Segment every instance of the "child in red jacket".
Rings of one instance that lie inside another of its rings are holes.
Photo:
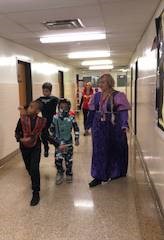
[[[21,108],[19,108],[20,112],[20,118],[17,124],[17,126],[15,132],[16,141],[20,143],[20,148],[25,165],[26,168],[31,178],[33,194],[31,202],[31,206],[34,206],[38,204],[40,200],[39,192],[40,190],[40,174],[39,167],[41,155],[41,143],[40,136],[43,131],[44,131],[46,124],[46,119],[38,116],[39,112],[41,111],[42,105],[40,101],[34,101],[30,103],[29,107],[25,109]]]

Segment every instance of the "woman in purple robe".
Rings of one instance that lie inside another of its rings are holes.
[[[91,173],[93,180],[89,184],[90,187],[94,187],[104,182],[126,176],[127,172],[128,164],[128,148],[127,137],[126,132],[128,128],[128,110],[130,110],[130,106],[126,97],[124,93],[114,90],[114,80],[110,74],[104,74],[100,79],[99,85],[102,91],[95,94],[90,103],[90,109],[88,117],[87,126],[88,129],[91,128],[92,132],[93,149],[92,160]]]

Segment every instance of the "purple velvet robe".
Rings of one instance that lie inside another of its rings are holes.
[[[91,128],[92,132],[93,149],[92,160],[91,173],[92,177],[102,181],[108,181],[110,178],[113,179],[121,177],[126,176],[127,172],[128,164],[128,148],[127,137],[125,131],[123,131],[124,128],[128,128],[128,110],[130,110],[130,106],[126,97],[125,94],[117,91],[114,91],[111,98],[107,99],[104,104],[100,104],[102,92],[97,92],[91,100],[89,108],[90,108],[87,124],[87,129]]]

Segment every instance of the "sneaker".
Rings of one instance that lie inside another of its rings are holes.
[[[30,204],[31,206],[35,206],[39,203],[40,199],[40,197],[39,192],[33,192],[32,200],[31,200]]]
[[[44,151],[44,156],[46,159],[49,155],[49,151]]]
[[[95,179],[93,180],[89,183],[89,187],[91,188],[101,184],[102,182],[102,181]]]
[[[62,184],[64,179],[64,175],[63,174],[58,172],[56,175],[56,185],[58,185]]]
[[[68,183],[72,183],[73,179],[73,176],[71,175],[67,175],[66,178],[66,182]]]

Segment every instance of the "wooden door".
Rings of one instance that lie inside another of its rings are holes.
[[[58,72],[58,76],[59,90],[59,96],[60,98],[64,98],[64,75],[62,71],[60,71]]]
[[[19,93],[19,102],[20,106],[23,106],[27,104],[26,87],[26,76],[25,65],[22,63],[18,62],[18,77]]]

